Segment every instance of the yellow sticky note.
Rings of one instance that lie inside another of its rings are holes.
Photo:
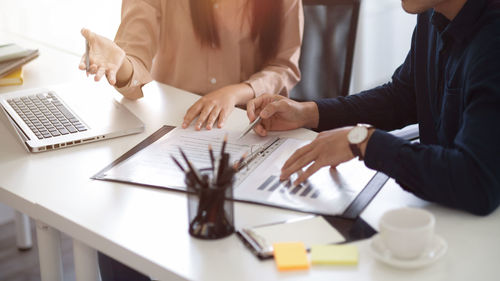
[[[310,266],[307,256],[307,253],[304,244],[301,242],[290,242],[286,243],[273,243],[274,254],[274,258],[278,269],[283,271],[286,270],[293,270],[308,269]]]
[[[21,68],[17,69],[19,70],[14,71],[7,75],[3,77],[0,77],[0,86],[20,85],[23,84],[23,69]]]
[[[342,265],[354,265],[358,263],[358,259],[359,255],[358,252],[358,248],[354,245],[315,245],[311,247],[311,258],[312,264],[319,264]]]

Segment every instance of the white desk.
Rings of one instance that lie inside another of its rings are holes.
[[[145,98],[137,101],[122,100],[124,104],[146,123],[145,133],[39,154],[29,154],[22,147],[4,117],[0,117],[0,201],[31,216],[42,224],[66,233],[75,239],[75,260],[78,281],[96,277],[87,270],[96,254],[91,248],[95,248],[130,266],[161,280],[370,280],[495,280],[500,272],[497,265],[500,260],[500,210],[485,218],[473,216],[427,203],[403,191],[393,181],[389,182],[361,216],[376,228],[378,220],[384,211],[398,206],[418,206],[427,208],[437,216],[437,233],[446,239],[450,249],[444,258],[432,266],[419,270],[406,271],[390,268],[373,260],[367,253],[368,241],[358,242],[361,257],[359,265],[352,267],[325,267],[313,266],[310,271],[281,273],[277,271],[273,261],[258,261],[234,235],[218,241],[203,241],[190,237],[187,232],[187,211],[185,194],[116,183],[93,181],[88,178],[163,125],[179,125],[185,111],[197,96],[154,82],[145,87]],[[85,77],[76,68],[78,57],[41,47],[42,56],[26,68],[26,84],[20,88],[45,85],[62,80]],[[299,213],[267,207],[235,203],[235,219],[237,227],[257,225],[303,216]],[[235,109],[227,124],[227,128],[239,128],[246,123],[245,113]],[[57,249],[53,244],[56,231],[44,236],[49,245],[39,244],[41,252],[46,247]],[[297,130],[287,135],[311,138],[315,135],[307,130]],[[2,38],[23,44],[27,42],[15,36],[3,34]],[[12,88],[0,88],[0,92],[4,92]],[[57,75],[52,74],[48,69],[55,71]],[[56,269],[58,265],[48,264]]]

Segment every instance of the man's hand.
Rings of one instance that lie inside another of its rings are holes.
[[[319,133],[315,140],[309,144],[299,149],[287,160],[282,168],[280,179],[283,180],[287,179],[294,173],[299,172],[299,176],[293,184],[297,185],[305,180],[321,168],[325,166],[330,166],[333,168],[342,163],[350,160],[355,157],[350,150],[347,135],[352,128],[351,126]],[[304,173],[300,173],[304,167],[310,165],[305,171]]]
[[[266,136],[268,131],[281,131],[294,129],[302,127],[307,127],[312,128],[317,127],[319,115],[316,103],[312,102],[306,102],[300,103],[278,95],[265,94],[248,102],[247,107],[247,115],[251,123],[260,115],[262,117],[262,121],[253,128],[257,134],[261,136]]]

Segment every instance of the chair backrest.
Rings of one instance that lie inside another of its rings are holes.
[[[348,96],[352,69],[354,50],[360,4],[360,0],[303,0],[304,10],[304,35],[299,64],[302,75],[301,81],[291,90],[290,97],[297,100],[309,100],[321,98],[343,96]]]

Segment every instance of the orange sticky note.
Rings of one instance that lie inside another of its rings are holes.
[[[276,262],[277,267],[280,271],[291,270],[298,270],[309,269],[310,265],[308,260],[306,251],[305,246],[302,242],[290,242],[286,243],[273,243],[274,254],[274,258]]]

